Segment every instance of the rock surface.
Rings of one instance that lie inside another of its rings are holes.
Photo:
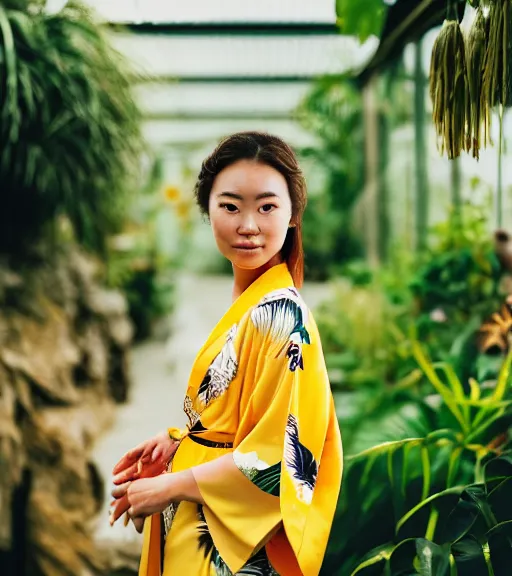
[[[104,572],[107,563],[91,537],[93,521],[104,502],[104,482],[90,454],[96,440],[109,426],[113,418],[116,401],[125,401],[129,387],[128,354],[132,331],[123,295],[102,287],[98,274],[98,264],[77,250],[72,248],[59,252],[50,266],[42,261],[26,270],[13,270],[4,262],[0,264],[0,557],[7,567],[6,576],[64,576]]]

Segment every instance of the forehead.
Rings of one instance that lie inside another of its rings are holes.
[[[253,193],[272,192],[279,196],[284,195],[288,196],[288,188],[287,183],[283,175],[276,169],[266,164],[248,160],[241,160],[227,167],[219,173],[215,179],[212,191],[215,194],[221,194],[224,192],[236,192],[249,194]]]

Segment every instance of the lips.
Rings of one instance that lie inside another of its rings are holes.
[[[236,249],[250,251],[260,248],[261,248],[261,245],[257,245],[248,243],[241,243],[234,245],[235,250]]]

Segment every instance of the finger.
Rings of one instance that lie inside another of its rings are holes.
[[[132,518],[132,521],[134,525],[136,530],[138,533],[142,533],[144,526],[145,519],[141,517],[135,517],[137,518]]]
[[[137,460],[139,459],[146,449],[149,441],[144,441],[126,453],[125,454],[114,467],[113,472],[114,475],[131,465]]]
[[[125,483],[118,485],[114,487],[111,493],[111,496],[117,500],[121,498],[126,495],[126,493],[131,482],[125,482]]]
[[[151,460],[151,456],[157,444],[153,442],[152,442],[146,446],[142,453],[139,459],[143,462],[147,462]]]
[[[151,460],[153,462],[157,461],[160,456],[162,455],[163,451],[161,447],[159,446],[157,446],[153,451],[152,453]]]
[[[110,518],[110,525],[112,526],[123,514],[127,512],[130,507],[130,504],[127,495],[124,495],[121,499],[117,501],[113,511],[112,512]]]
[[[143,451],[142,449],[137,448],[125,454],[118,462],[114,467],[112,473],[115,475],[122,471],[130,466],[138,460]]]
[[[132,465],[116,475],[113,479],[113,483],[117,485],[134,479],[138,477],[139,473],[139,466],[138,461]]]

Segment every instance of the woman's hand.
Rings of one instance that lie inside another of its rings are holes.
[[[143,523],[141,519],[147,516],[162,512],[171,502],[189,501],[204,505],[204,501],[200,493],[193,471],[189,469],[174,473],[162,474],[153,478],[147,478],[126,482],[113,488],[112,495],[115,500],[112,504],[113,508],[110,519],[111,526],[126,512],[132,520],[138,532],[142,531]]]
[[[142,531],[144,517],[161,512],[173,501],[173,474],[162,474],[152,478],[145,478],[124,483],[115,487],[112,492],[112,495],[115,499],[113,503],[113,508],[110,519],[111,526],[124,514],[127,513],[132,520],[138,532]]]
[[[141,478],[149,478],[157,476],[165,472],[168,464],[179,444],[179,442],[170,438],[168,433],[165,431],[140,444],[125,454],[116,465],[113,470],[114,478],[113,480],[114,484],[122,484],[129,481]]]

